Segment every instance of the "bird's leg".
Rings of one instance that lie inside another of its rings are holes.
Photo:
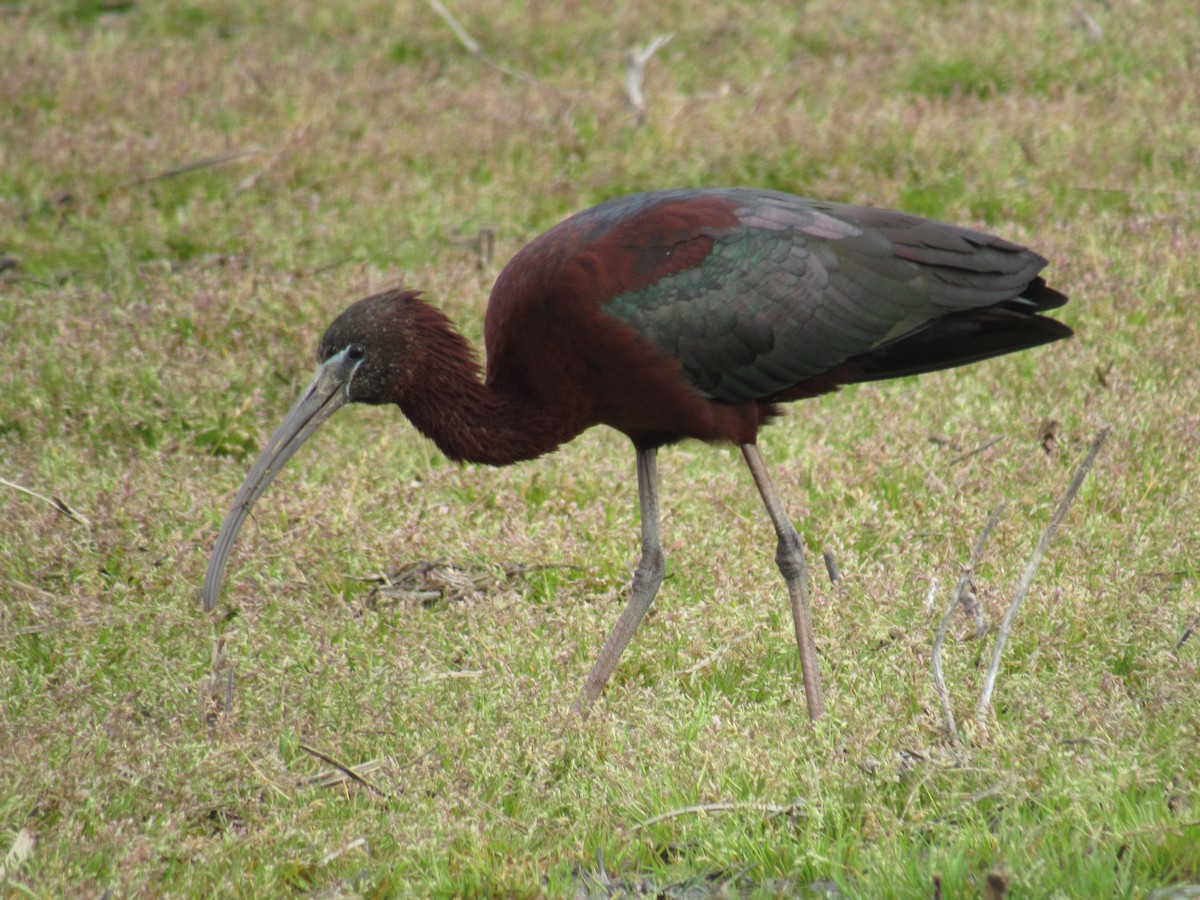
[[[665,558],[661,546],[656,449],[637,450],[637,467],[642,540],[641,557],[634,573],[630,599],[607,639],[572,709],[572,714],[586,715],[591,706],[598,697],[614,671],[618,661],[656,595],[665,573]]]
[[[741,445],[741,450],[774,525],[778,540],[776,561],[788,587],[807,703],[810,718],[815,719],[823,715],[824,707],[814,637],[808,587],[807,568],[801,541],[781,502],[756,445],[749,443]]]

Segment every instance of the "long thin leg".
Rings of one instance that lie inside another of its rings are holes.
[[[811,720],[823,715],[824,707],[815,645],[807,579],[807,567],[799,535],[786,513],[755,444],[743,444],[741,450],[774,525],[778,540],[776,562],[786,582],[790,599],[808,709]]]
[[[571,711],[584,716],[598,697],[614,671],[618,661],[656,595],[665,573],[665,558],[661,547],[656,459],[656,449],[639,450],[637,454],[637,465],[642,541],[641,557],[634,573],[630,599],[607,639]]]

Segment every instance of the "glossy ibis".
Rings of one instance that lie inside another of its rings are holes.
[[[780,403],[816,396],[846,384],[897,377],[952,367],[1066,338],[1071,329],[1039,314],[1067,302],[1038,275],[1047,261],[1032,251],[987,234],[894,211],[821,202],[778,192],[744,189],[702,189],[642,193],[611,200],[565,220],[523,247],[502,271],[492,291],[485,319],[486,371],[445,315],[410,291],[394,290],[358,300],[337,317],[319,340],[317,375],[277,429],[241,486],[217,540],[203,586],[203,608],[212,609],[234,539],[251,506],[295,451],[327,417],[347,402],[394,404],[451,459],[499,466],[539,457],[595,425],[606,424],[628,435],[636,450],[642,546],[629,600],[586,680],[573,710],[585,713],[602,690],[661,584],[665,567],[659,532],[656,448],[687,438],[733,442],[742,451],[777,533],[776,561],[788,586],[810,715],[819,716],[822,706],[801,542],[768,476],[755,442],[760,427],[780,413]]]

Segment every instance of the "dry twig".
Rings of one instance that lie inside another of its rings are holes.
[[[1004,507],[1003,502],[993,510],[975,544],[958,582],[946,606],[937,630],[932,652],[932,668],[935,687],[939,697],[946,726],[947,735],[952,745],[959,743],[958,732],[942,671],[941,654],[951,614],[955,606],[962,602],[966,609],[966,595],[969,591],[973,575],[989,536],[998,522]],[[978,603],[975,599],[977,633],[981,614]],[[931,598],[937,581],[932,581],[930,593]]]
[[[448,8],[439,0],[427,0],[428,4],[433,10],[451,29],[470,55],[482,61],[508,76],[542,88],[548,88],[546,84],[533,76],[502,63],[485,53],[479,43],[475,41]]]
[[[841,576],[837,566],[834,554],[831,549],[823,549],[822,555],[829,579],[833,585],[837,586],[841,584]]]
[[[926,615],[932,615],[936,609],[936,597],[938,585],[938,578],[932,574],[929,578],[929,586],[924,604]]]
[[[453,235],[449,237],[449,241],[452,245],[467,248],[475,253],[476,267],[481,271],[493,262],[495,241],[495,231],[491,228],[480,228],[474,236],[463,236]]]
[[[1003,435],[993,437],[969,451],[965,451],[950,461],[950,465],[955,465],[964,461],[988,449],[1003,440]]]
[[[303,751],[335,767],[350,779],[367,788],[385,799],[392,799],[389,794],[366,779],[360,772],[372,770],[379,767],[379,763],[375,761],[369,761],[356,766],[350,766],[323,752],[306,744],[300,743],[299,748]]]
[[[476,805],[492,814],[505,823],[510,828],[524,835],[529,834],[529,827],[514,819],[492,805],[477,797],[473,801]]]
[[[217,638],[214,642],[209,674],[201,690],[201,718],[207,727],[214,727],[221,718],[229,714],[233,703],[233,684],[235,667],[227,658],[225,652],[225,642],[223,638]]]
[[[981,725],[990,707],[1003,649],[1009,635],[1015,615],[1031,584],[1034,576],[1051,540],[1064,519],[1096,457],[1111,431],[1111,426],[1104,426],[1094,440],[1085,458],[1076,471],[1067,489],[1054,512],[1029,562],[1000,625],[992,660],[986,675],[976,710],[977,720]]]
[[[4,885],[8,878],[19,870],[31,856],[36,844],[34,833],[27,828],[21,828],[18,832],[9,851],[0,862],[0,886]]]
[[[475,41],[447,8],[438,0],[427,0],[429,5],[448,25],[465,48],[472,55],[478,56],[482,54],[481,46]]]
[[[292,802],[293,798],[285,789],[270,778],[249,755],[233,730],[227,730],[227,734],[246,762],[259,778],[287,802]]]
[[[961,590],[957,592],[955,599],[961,604],[965,612],[973,618],[975,626],[974,635],[975,639],[981,639],[986,635],[988,628],[986,616],[976,594],[973,573],[966,578]]]
[[[338,767],[328,770],[324,770],[303,780],[303,783],[324,787],[334,787],[352,779],[345,769]],[[370,760],[353,767],[354,772],[363,777],[370,773],[381,769],[383,764],[377,760]]]
[[[1002,501],[992,512],[974,546],[972,552],[956,586],[952,598],[952,603],[961,603],[966,613],[972,616],[975,622],[975,638],[980,639],[986,634],[987,624],[981,605],[978,601],[974,588],[974,574],[987,541],[998,522],[1005,506]]]
[[[90,521],[87,517],[77,511],[64,501],[57,497],[48,497],[0,477],[0,484],[26,494],[50,505],[80,524],[89,525]]]
[[[673,38],[673,34],[656,36],[642,49],[632,49],[628,52],[626,60],[625,90],[630,107],[634,114],[636,124],[640,126],[646,122],[647,112],[643,90],[646,65],[656,52]]]
[[[651,817],[633,826],[634,830],[644,828],[661,821],[672,818],[703,813],[748,810],[766,813],[771,817],[788,813],[802,806],[802,802],[798,800],[788,805],[782,806],[772,804],[748,802],[718,802],[693,805],[665,812]]]
[[[1197,615],[1191,619],[1185,627],[1173,649],[1177,652],[1192,636],[1198,627],[1200,629],[1200,614]]]
[[[458,602],[477,594],[496,590],[531,573],[553,569],[571,570],[573,566],[560,564],[528,565],[520,563],[504,563],[499,574],[494,567],[479,567],[442,560],[416,560],[403,564],[393,572],[362,576],[348,575],[349,578],[374,584],[366,599],[368,606],[381,607],[398,602],[419,602],[426,607],[440,601]]]
[[[44,601],[56,601],[60,598],[53,593],[13,578],[9,578],[7,583],[18,590],[24,591],[32,596]],[[32,626],[32,630],[27,633],[41,632],[42,628],[39,626]],[[1182,644],[1182,639],[1178,646]]]
[[[367,843],[365,838],[360,837],[351,841],[343,847],[331,851],[322,858],[319,865],[323,867],[349,852],[362,848],[366,853]]]
[[[1098,42],[1102,40],[1104,36],[1104,31],[1095,18],[1088,13],[1085,9],[1080,8],[1076,10],[1075,19],[1075,24],[1084,30],[1089,40],[1093,42]]]
[[[694,674],[722,657],[737,644],[747,639],[757,635],[759,630],[755,629],[744,633],[735,637],[708,656],[687,669],[683,674],[690,675]]]
[[[220,165],[246,157],[260,154],[265,152],[264,148],[255,147],[244,150],[237,151],[204,158],[167,169],[161,172],[124,182],[100,191],[96,193],[97,198],[102,198],[119,191],[175,177],[202,169]]]
[[[952,746],[958,744],[959,740],[957,728],[942,671],[941,656],[944,641],[950,616],[957,599],[952,595],[938,626],[932,651],[932,670],[935,687],[939,698],[946,727],[946,733]]]

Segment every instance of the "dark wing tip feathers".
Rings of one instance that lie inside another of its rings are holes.
[[[929,301],[942,310],[916,329],[885,344],[864,349],[833,368],[823,382],[831,385],[884,379],[954,367],[1068,338],[1073,330],[1056,320],[1039,314],[1066,305],[1068,297],[1053,288],[1038,274],[1049,262],[1034,251],[984,233],[882,210],[852,211],[848,214],[866,227],[878,229],[890,239],[893,258],[915,265],[922,271],[931,290]],[[864,264],[852,251],[840,254],[840,262],[851,268]]]
[[[981,309],[947,315],[935,320],[922,330],[905,338],[850,359],[839,367],[839,382],[844,384],[887,379],[936,371],[961,366],[1068,338],[1074,334],[1071,328],[1055,319],[1036,314],[1043,309],[1060,306],[1067,300],[1061,293],[1045,288],[1053,297],[1044,298],[1054,306],[1030,308],[1027,301],[1020,306],[1021,298]]]
[[[1068,296],[1050,287],[1041,276],[1037,276],[1024,290],[1017,299],[1033,304],[1037,312],[1046,311],[1064,306],[1068,301]]]

